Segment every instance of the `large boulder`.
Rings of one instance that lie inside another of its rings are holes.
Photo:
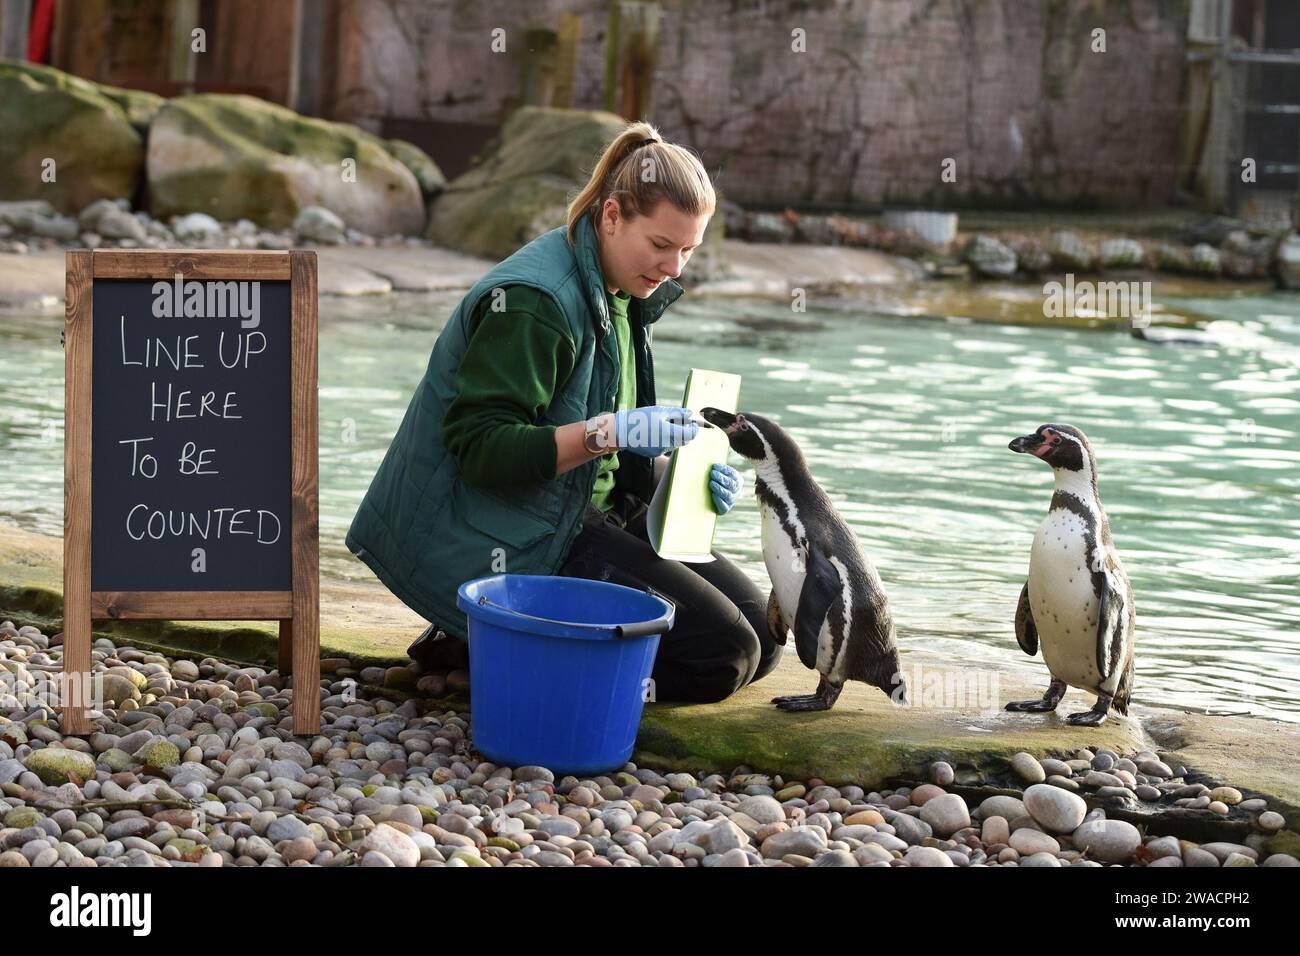
[[[97,198],[132,198],[144,171],[144,142],[124,108],[98,85],[52,68],[3,60],[0,64],[0,128],[5,129],[0,141],[0,177],[7,199],[45,199],[61,213],[74,215]],[[54,182],[42,181],[45,159],[54,160]]]
[[[384,139],[383,145],[393,157],[407,167],[415,177],[420,187],[423,198],[427,201],[433,200],[446,187],[447,181],[441,170],[430,156],[417,146],[401,139]]]
[[[199,94],[171,99],[158,112],[150,126],[147,161],[150,212],[158,219],[200,211],[224,221],[246,218],[272,230],[290,228],[302,207],[323,206],[341,217],[348,227],[373,235],[417,234],[423,229],[425,216],[421,187],[414,174],[385,147],[384,141],[352,125],[305,117],[279,105],[245,95]],[[345,178],[343,160],[355,159],[355,176]]]
[[[516,110],[482,151],[473,167],[446,186],[431,206],[427,237],[438,245],[493,259],[502,259],[541,234],[566,223],[568,201],[584,187],[603,150],[627,125],[623,118],[608,112],[528,106]],[[715,277],[723,271],[724,216],[715,212],[684,274],[684,279],[701,280]],[[715,190],[720,209],[723,197]]]
[[[503,259],[536,237],[564,223],[569,198],[584,186],[604,147],[626,127],[626,121],[613,113],[528,106],[516,110],[480,155],[480,162],[448,184],[432,206],[428,237],[438,245],[493,259]]]

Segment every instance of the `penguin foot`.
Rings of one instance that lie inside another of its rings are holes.
[[[781,709],[790,712],[803,712],[829,710],[833,704],[815,694],[805,698],[795,698],[776,705]]]
[[[772,703],[780,705],[798,701],[807,701],[817,699],[817,694],[811,694],[807,695],[791,695],[775,697],[771,699]]]
[[[1100,726],[1106,718],[1113,699],[1111,696],[1099,696],[1093,708],[1089,711],[1074,713],[1067,716],[1067,722],[1074,725],[1085,726]]]
[[[1035,700],[1028,700],[1008,702],[1005,709],[1009,711],[1024,712],[1048,712],[1055,711],[1066,691],[1066,685],[1064,681],[1054,678],[1050,682],[1042,698]]]
[[[810,695],[795,695],[773,698],[772,702],[780,709],[793,712],[819,711],[831,709],[841,692],[842,688],[830,684],[823,675],[816,692]]]
[[[1068,715],[1067,722],[1074,725],[1089,726],[1098,726],[1102,724],[1106,718],[1106,713],[1093,710],[1091,711],[1081,712]]]
[[[1059,701],[1050,701],[1046,699],[1032,699],[1034,700],[1013,701],[1007,703],[1005,709],[1009,711],[1026,712],[1037,712],[1054,711],[1059,703]]]

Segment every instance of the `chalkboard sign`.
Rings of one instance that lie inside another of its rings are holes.
[[[312,252],[77,250],[68,252],[65,387],[64,673],[89,674],[92,619],[274,619],[280,622],[279,669],[313,691],[292,700],[295,734],[319,732],[319,645],[316,253]],[[91,731],[82,701],[65,702],[65,734]]]
[[[92,591],[291,590],[290,507],[290,299],[288,282],[175,280],[96,280],[93,290],[93,309],[92,550]]]

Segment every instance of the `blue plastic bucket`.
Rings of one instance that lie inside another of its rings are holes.
[[[474,746],[493,762],[510,766],[542,765],[559,774],[590,774],[620,768],[631,756],[643,707],[645,683],[651,674],[661,634],[672,628],[675,612],[673,604],[658,594],[601,581],[561,576],[502,574],[466,582],[459,587],[457,603],[468,617],[471,713]]]

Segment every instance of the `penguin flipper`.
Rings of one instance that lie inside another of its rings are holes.
[[[1098,615],[1098,628],[1096,642],[1096,661],[1102,685],[1106,683],[1122,660],[1124,639],[1127,615],[1126,596],[1116,575],[1109,568],[1099,572],[1101,580]]]
[[[767,607],[767,620],[770,633],[776,644],[784,646],[787,642],[788,636],[788,629],[785,623],[783,613],[778,601],[775,589],[770,591]]]
[[[807,548],[806,572],[795,617],[794,629],[798,654],[802,664],[811,669],[816,669],[817,654],[819,637],[828,613],[834,603],[842,598],[842,583],[838,572],[830,560],[813,545]]]
[[[1021,591],[1015,617],[1015,632],[1017,640],[1021,648],[1026,654],[1033,656],[1037,653],[1039,640],[1036,625],[1033,617],[1028,594],[1028,586],[1026,582]]]

